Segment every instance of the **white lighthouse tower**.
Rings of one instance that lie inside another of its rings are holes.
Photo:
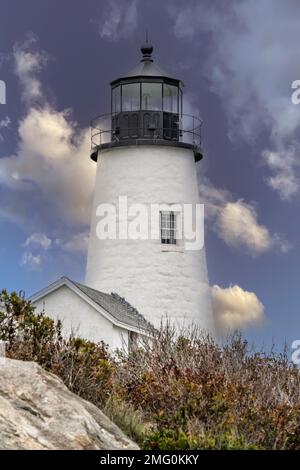
[[[202,228],[196,219],[196,206],[200,204],[196,173],[196,162],[202,159],[200,136],[201,123],[196,117],[182,115],[183,94],[181,81],[169,75],[156,65],[152,58],[153,47],[147,42],[141,48],[142,58],[139,64],[129,73],[111,82],[111,112],[108,117],[103,116],[92,121],[92,149],[91,158],[97,163],[97,170],[85,282],[88,287],[108,293],[115,292],[126,299],[147,320],[157,327],[166,319],[180,328],[195,325],[213,334],[213,322],[210,301],[205,249],[202,243],[196,248],[187,242],[183,227],[189,216],[188,208],[193,208],[192,224],[196,238],[201,239]],[[145,224],[140,217],[146,207],[148,215],[147,224],[149,231],[145,234]]]

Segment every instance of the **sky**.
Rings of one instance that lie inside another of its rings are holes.
[[[300,181],[300,106],[292,102],[292,83],[300,78],[300,3],[293,0],[237,0],[223,2],[215,0],[180,1],[112,0],[58,1],[48,0],[0,0],[0,80],[6,84],[6,103],[0,106],[0,287],[31,294],[63,275],[79,281],[84,279],[90,216],[96,166],[89,158],[90,136],[89,123],[92,118],[110,110],[109,82],[135,66],[140,59],[140,47],[147,31],[154,48],[155,62],[184,82],[184,111],[203,118],[203,137],[204,159],[197,163],[200,196],[205,203],[207,260],[215,314],[221,327],[241,328],[248,339],[258,346],[275,344],[277,349],[300,338],[299,293],[300,236],[299,213]]]

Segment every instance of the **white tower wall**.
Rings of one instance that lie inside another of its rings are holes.
[[[187,251],[182,247],[161,245],[160,240],[99,240],[96,234],[96,226],[100,219],[96,215],[96,208],[101,204],[111,203],[118,206],[119,196],[127,196],[129,206],[133,203],[184,204],[188,203],[197,204],[199,200],[194,154],[191,149],[173,146],[153,145],[139,145],[137,146],[122,146],[103,149],[98,153],[97,174],[91,225],[86,276],[86,284],[92,287],[109,293],[115,292],[124,297],[147,319],[158,328],[162,320],[167,318],[178,327],[194,324],[207,331],[213,333],[213,322],[208,283],[205,248],[197,251]]]

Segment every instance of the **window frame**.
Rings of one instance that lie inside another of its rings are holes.
[[[111,89],[111,110],[112,114],[117,114],[121,112],[122,108],[122,87],[123,86],[119,85],[114,87]],[[116,97],[119,101],[119,105],[118,110],[116,104],[117,102]],[[116,95],[117,92],[119,96],[117,97]]]
[[[176,212],[172,211],[160,211],[160,243],[165,246],[178,246],[177,231],[177,216]]]

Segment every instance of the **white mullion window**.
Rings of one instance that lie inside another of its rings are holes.
[[[161,243],[164,244],[171,244],[175,245],[176,243],[176,216],[175,212],[172,211],[168,212],[165,211],[160,213],[161,215],[161,228],[160,226],[161,234]]]

